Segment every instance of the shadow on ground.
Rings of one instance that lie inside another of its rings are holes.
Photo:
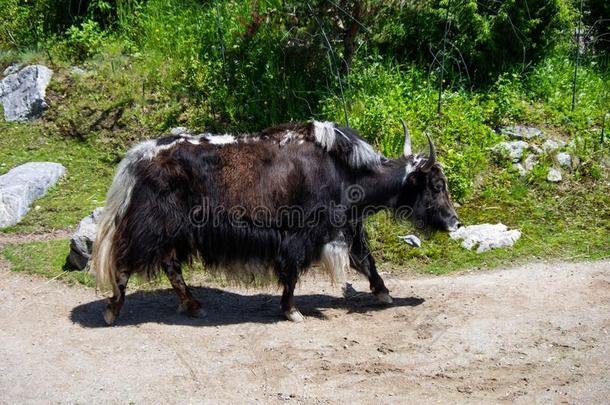
[[[115,326],[137,325],[149,322],[178,325],[203,326],[214,326],[247,323],[275,323],[283,320],[279,308],[279,295],[266,294],[244,295],[215,288],[205,287],[192,287],[191,292],[202,304],[207,314],[204,318],[192,318],[175,312],[178,304],[174,291],[170,289],[136,292],[127,296],[125,304]],[[321,309],[342,309],[350,313],[360,313],[384,310],[390,306],[378,302],[372,294],[361,293],[347,299],[321,294],[297,295],[296,304],[305,316],[326,319]],[[72,321],[86,327],[92,328],[105,326],[102,316],[102,312],[105,306],[105,300],[102,299],[79,305],[72,310],[70,317]],[[416,306],[423,303],[425,299],[413,297],[394,297],[392,307]]]

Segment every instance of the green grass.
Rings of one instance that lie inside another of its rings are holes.
[[[33,161],[47,161],[59,163],[66,167],[66,175],[45,196],[34,203],[34,207],[19,224],[2,230],[2,232],[39,232],[75,226],[83,217],[91,212],[94,208],[103,204],[105,194],[114,170],[114,163],[109,154],[85,142],[61,136],[41,122],[31,124],[0,123],[0,163],[0,174],[3,174],[17,165]]]
[[[502,222],[524,234],[514,247],[479,254],[464,249],[444,233],[423,234],[407,224],[397,224],[381,216],[371,218],[368,227],[375,256],[384,266],[397,271],[408,270],[438,274],[470,268],[490,268],[541,259],[585,260],[610,257],[610,218],[609,175],[607,166],[608,144],[600,141],[600,128],[609,95],[602,89],[607,75],[585,68],[580,71],[587,84],[580,87],[577,110],[570,110],[570,67],[565,60],[555,61],[551,59],[538,66],[527,80],[515,75],[501,78],[488,92],[476,92],[447,90],[443,95],[443,116],[435,114],[436,94],[425,73],[417,69],[383,62],[367,61],[354,64],[347,93],[351,124],[388,156],[396,156],[403,145],[398,117],[405,117],[409,123],[416,148],[424,146],[424,132],[433,134],[454,196],[462,205],[459,211],[463,223],[469,224]],[[0,176],[16,165],[31,161],[52,161],[65,165],[68,173],[47,195],[34,203],[34,207],[20,223],[1,232],[41,232],[74,226],[103,201],[118,159],[128,146],[139,139],[156,137],[175,124],[203,130],[202,123],[218,119],[219,128],[250,128],[252,123],[223,121],[223,114],[209,116],[208,112],[197,112],[199,105],[169,85],[159,85],[172,75],[148,65],[157,55],[128,55],[118,43],[108,43],[105,48],[81,65],[90,72],[83,76],[71,75],[69,62],[54,59],[55,76],[47,92],[51,107],[40,120],[28,124],[0,123]],[[572,152],[583,163],[577,172],[564,174],[565,180],[558,185],[543,180],[551,158],[542,158],[543,165],[526,178],[520,178],[505,165],[499,165],[489,156],[488,147],[500,139],[493,130],[496,126],[522,122],[542,127],[556,138],[580,140]],[[15,270],[55,277],[61,273],[68,247],[65,241],[6,246],[3,252]],[[336,96],[328,95],[312,114],[319,119],[342,120],[342,107]],[[18,60],[27,61],[43,60],[44,54],[0,54],[2,65]],[[416,250],[399,241],[396,236],[414,232],[423,238],[424,245]],[[60,278],[86,284],[92,281],[80,273],[68,273]],[[537,91],[532,90],[536,83],[543,83]]]
[[[1,252],[4,256],[11,264],[11,271],[40,275],[51,278],[59,278],[63,281],[69,284],[74,284],[78,283],[90,286],[94,286],[95,282],[94,278],[86,272],[80,272],[66,271],[64,266],[69,249],[69,241],[63,240],[51,241],[34,242],[23,244],[6,246]]]
[[[519,264],[534,260],[595,260],[610,257],[610,195],[600,186],[591,181],[579,183],[572,181],[561,186],[549,186],[542,189],[530,189],[531,185],[525,180],[517,179],[507,187],[490,186],[459,209],[460,218],[464,224],[493,223],[503,222],[511,229],[521,229],[522,236],[513,247],[492,250],[480,254],[460,247],[460,241],[451,240],[447,234],[438,232],[423,234],[409,225],[398,225],[382,216],[374,219],[369,225],[369,232],[372,237],[372,247],[378,260],[391,263],[391,268],[438,274],[467,269],[484,269]],[[412,231],[422,237],[423,247],[412,249],[395,237]]]

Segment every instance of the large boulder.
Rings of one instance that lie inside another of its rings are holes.
[[[47,67],[40,65],[30,65],[20,70],[5,77],[0,83],[0,103],[3,105],[5,121],[26,121],[40,116],[46,107],[45,96],[46,89],[51,79],[53,72]]]
[[[97,207],[92,213],[81,220],[77,228],[70,241],[70,252],[67,259],[68,264],[75,269],[82,270],[86,268],[91,256],[93,244],[94,243],[98,224],[103,211],[103,207]]]
[[[31,203],[45,194],[49,188],[56,184],[59,179],[65,174],[65,168],[61,164],[46,162],[31,162],[16,167],[9,171],[7,174],[0,176],[0,228],[8,227],[17,223],[26,215],[30,208]]]

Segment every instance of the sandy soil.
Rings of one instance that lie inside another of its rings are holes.
[[[293,324],[279,318],[278,292],[202,286],[193,289],[209,313],[205,319],[193,319],[174,313],[177,303],[172,290],[131,293],[116,327],[102,327],[102,300],[93,290],[11,272],[0,268],[0,403],[237,403],[430,403],[608,403],[610,396],[610,262],[606,262],[534,264],[511,269],[431,278],[385,276],[396,302],[390,307],[378,305],[368,293],[344,301],[338,289],[319,279],[304,280],[297,289],[297,301],[307,320],[302,324]],[[355,277],[354,288],[366,292],[366,282]]]

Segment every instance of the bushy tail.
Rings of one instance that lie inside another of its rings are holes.
[[[131,170],[130,160],[125,158],[120,164],[115,175],[113,182],[108,192],[104,208],[98,228],[92,254],[91,263],[92,270],[95,275],[98,287],[103,290],[107,290],[109,286],[116,296],[119,292],[116,278],[117,272],[116,232],[118,225],[122,219],[129,205],[133,188],[135,183],[135,178]]]

